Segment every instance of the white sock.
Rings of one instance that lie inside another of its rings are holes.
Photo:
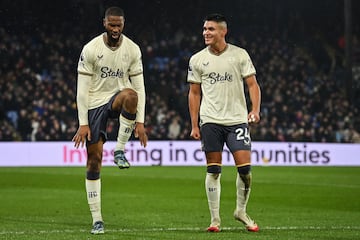
[[[240,175],[238,172],[236,182],[237,193],[236,208],[236,212],[241,212],[246,213],[246,209],[247,203],[250,195],[251,187],[250,189],[251,183],[251,173],[250,173],[246,175]]]
[[[211,226],[220,226],[220,199],[221,187],[220,180],[221,174],[219,174],[207,173],[206,176],[205,181],[205,185],[208,202],[211,218]]]
[[[134,126],[135,120],[131,120],[127,119],[121,115],[119,119],[120,125],[117,138],[117,142],[115,147],[115,151],[120,150],[124,151],[125,147],[125,145],[128,141],[131,135],[134,128]]]
[[[92,217],[93,221],[93,224],[98,221],[103,221],[101,213],[101,181],[100,179],[94,180],[90,180],[86,179],[86,181],[85,186],[86,184],[87,199]]]

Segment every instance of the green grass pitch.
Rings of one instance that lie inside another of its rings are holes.
[[[219,239],[274,240],[310,240],[330,240],[341,239],[351,240],[360,239],[360,167],[264,167],[256,166],[252,167],[253,179],[252,191],[248,207],[248,213],[260,225],[260,231],[256,233],[247,232],[241,224],[233,219],[232,215],[235,205],[235,179],[236,169],[232,167],[223,167],[221,205],[222,233],[209,233],[205,231],[209,223],[209,215],[204,187],[205,167],[132,167],[127,170],[120,170],[114,166],[102,168],[102,207],[106,233],[96,237],[89,233],[91,226],[91,219],[86,200],[85,187],[85,169],[81,167],[65,168],[58,167],[50,168],[40,167],[0,168],[0,239],[49,239],[53,240],[62,239],[113,239],[140,240],[144,239],[205,240]]]

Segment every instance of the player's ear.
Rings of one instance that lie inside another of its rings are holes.
[[[103,26],[106,27],[106,19],[104,17],[103,22]]]
[[[227,28],[224,28],[223,31],[224,36],[227,34],[228,30]]]

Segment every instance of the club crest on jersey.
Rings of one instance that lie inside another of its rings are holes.
[[[235,63],[236,62],[236,58],[232,57],[230,57],[226,60],[230,63]]]
[[[124,72],[122,70],[118,69],[115,71],[108,67],[102,67],[101,70],[101,76],[100,74],[101,78],[102,78],[112,77],[123,78],[124,74]]]
[[[221,73],[211,72],[208,76],[210,80],[210,84],[214,84],[218,82],[227,82],[225,81],[232,82],[233,80],[233,76],[229,73],[227,72],[226,71],[224,75],[220,74]]]
[[[129,61],[129,55],[128,54],[124,54],[122,57],[122,61],[127,62]]]

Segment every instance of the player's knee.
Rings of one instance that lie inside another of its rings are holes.
[[[124,102],[125,106],[123,107],[129,111],[136,111],[137,106],[138,102],[138,97],[137,93],[133,90],[131,90],[129,89],[126,93],[125,100]]]
[[[128,91],[127,95],[127,99],[132,102],[137,102],[138,100],[138,96],[136,92],[137,91],[131,90],[129,91]]]
[[[221,172],[221,166],[217,165],[211,165],[207,166],[207,173],[218,174],[222,173]]]
[[[251,165],[244,165],[246,166],[241,166],[237,167],[237,170],[239,174],[243,175],[247,175],[249,174],[251,169]]]
[[[96,180],[100,178],[100,172],[97,172],[87,171],[86,175],[86,179],[91,180]]]

